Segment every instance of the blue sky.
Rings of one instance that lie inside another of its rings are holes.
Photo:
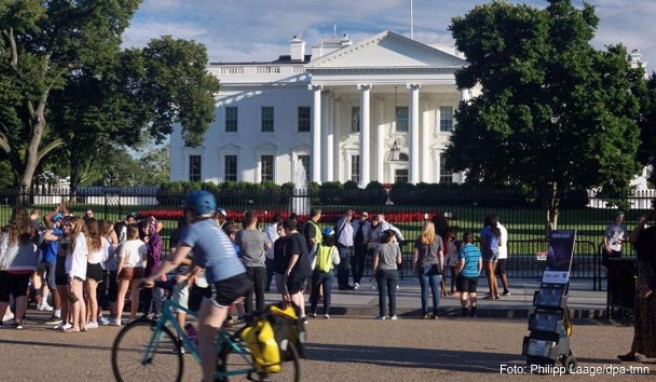
[[[274,60],[279,54],[288,54],[288,42],[293,35],[300,35],[310,46],[317,43],[319,39],[331,36],[335,24],[338,34],[348,33],[355,42],[388,29],[410,36],[410,0],[164,0],[144,0],[124,37],[124,46],[143,46],[151,39],[166,34],[179,38],[191,39],[206,44],[211,61],[263,61]],[[587,0],[596,8],[596,12],[601,21],[593,44],[598,48],[611,44],[623,43],[630,50],[639,49],[647,63],[649,72],[656,70],[656,0]],[[465,14],[476,5],[488,2],[483,0],[414,0],[414,36],[416,40],[427,43],[453,44],[453,40],[447,29],[452,17]],[[547,6],[547,0],[535,0],[515,1],[510,3],[525,3],[539,7]],[[573,0],[574,5],[581,6],[581,0]]]

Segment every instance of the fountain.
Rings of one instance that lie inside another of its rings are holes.
[[[293,195],[291,199],[291,210],[298,215],[309,215],[310,211],[310,197],[307,188],[307,173],[302,161],[298,158],[294,173],[294,186]]]

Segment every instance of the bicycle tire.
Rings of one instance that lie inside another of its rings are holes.
[[[160,333],[160,337],[153,355],[161,362],[153,363],[153,357],[144,364],[142,360],[147,346],[153,335],[153,330],[156,324],[154,320],[139,320],[129,324],[120,331],[112,344],[111,357],[112,369],[117,382],[173,381],[178,382],[182,381],[184,366],[184,358],[180,351],[177,340],[169,328],[163,327]]]
[[[297,349],[292,343],[288,343],[286,352],[280,356],[283,356],[282,365],[282,370],[278,373],[260,373],[253,371],[248,374],[239,375],[228,378],[216,378],[215,381],[223,382],[250,381],[285,382],[300,382],[300,358]],[[247,354],[248,362],[244,360],[241,355],[235,354],[230,346],[224,345],[218,355],[218,359],[219,365],[216,371],[228,371],[245,370],[253,366],[254,362],[251,356]],[[246,354],[251,353],[245,348]]]

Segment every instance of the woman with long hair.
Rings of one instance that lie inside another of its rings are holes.
[[[14,298],[16,306],[14,325],[16,329],[23,329],[23,320],[27,307],[27,295],[30,277],[37,270],[38,260],[38,250],[34,242],[36,231],[28,213],[24,208],[17,208],[3,236],[0,246],[0,318],[4,316],[9,303],[10,295]]]
[[[421,318],[427,318],[428,312],[428,302],[429,286],[431,291],[433,304],[432,319],[438,319],[438,308],[440,300],[440,283],[444,267],[444,257],[443,240],[435,231],[435,225],[430,221],[426,221],[420,234],[415,243],[413,250],[413,262],[412,267],[419,279],[421,290],[421,299],[422,311]]]
[[[100,231],[98,221],[90,217],[86,222],[88,254],[86,278],[84,285],[87,292],[87,308],[86,325],[87,329],[94,329],[98,328],[98,309],[97,290],[98,284],[103,281],[103,262],[108,258],[109,242],[102,235]]]
[[[480,238],[483,266],[487,274],[489,289],[489,295],[484,299],[499,299],[496,276],[495,275],[495,268],[498,257],[499,250],[499,246],[502,245],[501,231],[498,225],[497,217],[494,215],[485,216],[484,227],[480,233]]]
[[[118,293],[117,294],[117,319],[116,324],[120,324],[126,295],[129,287],[131,289],[131,303],[129,320],[132,320],[136,318],[139,302],[140,284],[144,276],[144,270],[147,260],[147,249],[146,245],[139,237],[139,227],[133,223],[127,227],[127,234],[126,241],[122,246],[119,255],[117,270]]]
[[[84,220],[79,217],[73,217],[70,222],[71,226],[71,231],[69,237],[69,246],[66,261],[66,269],[69,279],[70,291],[69,300],[71,304],[72,320],[72,327],[64,330],[69,333],[73,332],[86,331],[86,305],[84,300],[83,287],[87,272],[87,262],[88,252],[87,239],[85,234],[86,228]]]

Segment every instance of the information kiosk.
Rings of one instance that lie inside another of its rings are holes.
[[[522,355],[527,356],[527,365],[554,366],[560,362],[567,372],[576,368],[577,362],[571,351],[569,339],[572,333],[572,325],[567,303],[576,231],[570,230],[554,230],[549,233],[549,243],[546,260],[547,264],[539,290],[534,293],[533,306],[529,315],[529,322],[528,327],[530,334],[524,338],[522,351]]]

